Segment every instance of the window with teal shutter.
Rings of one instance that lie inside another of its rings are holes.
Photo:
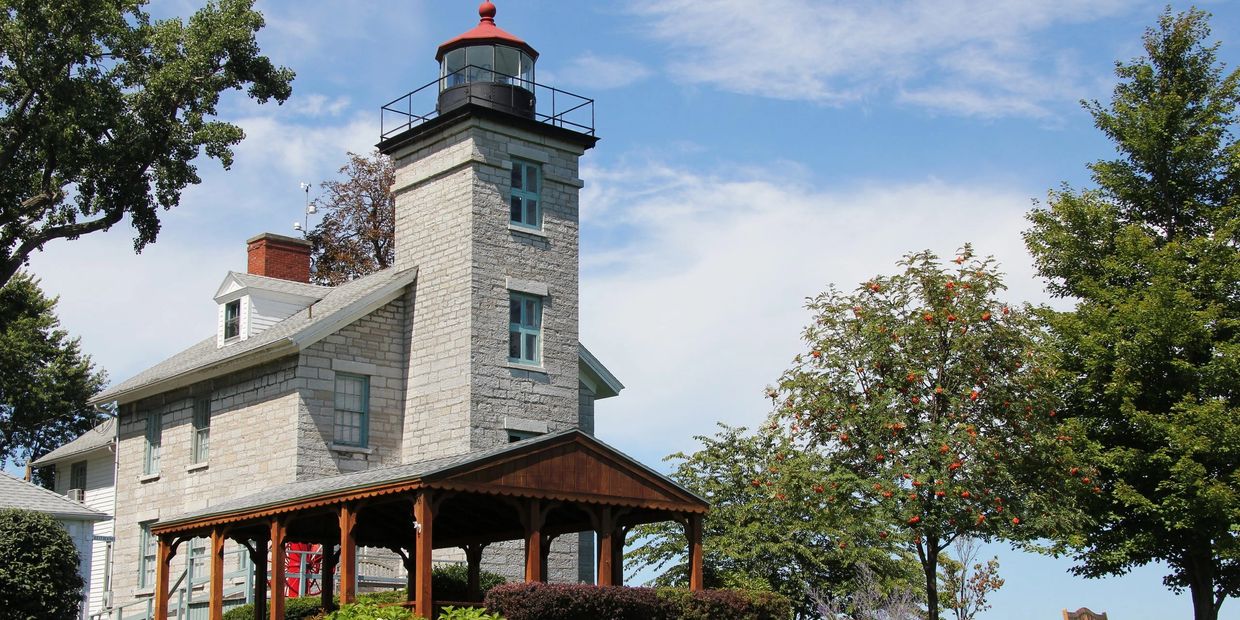
[[[335,415],[334,443],[342,445],[365,447],[368,441],[368,421],[369,377],[336,372],[335,385]]]
[[[541,365],[541,328],[542,298],[535,296],[512,292],[510,298],[510,317],[509,362],[528,365]]]
[[[512,224],[522,227],[537,229],[542,229],[541,195],[541,168],[538,164],[517,160],[512,161],[510,201],[510,220]]]
[[[191,445],[191,464],[197,464],[208,463],[209,451],[210,425],[210,400],[206,398],[199,398],[194,401],[193,422],[193,433]]]
[[[147,413],[146,419],[144,460],[143,475],[150,475],[158,474],[160,470],[160,455],[162,439],[162,418],[160,413],[156,412]]]
[[[155,586],[155,577],[157,546],[157,539],[151,532],[150,523],[141,523],[140,542],[139,570],[138,575],[140,588],[146,588]]]

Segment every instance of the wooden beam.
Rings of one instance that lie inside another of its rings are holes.
[[[254,540],[254,546],[250,549],[250,558],[254,568],[253,598],[254,602],[255,620],[268,620],[267,600],[268,550],[268,541],[269,533],[265,533]]]
[[[433,498],[429,491],[423,491],[418,494],[414,507],[414,519],[416,523],[416,541],[414,553],[416,560],[415,582],[416,592],[414,613],[424,618],[431,618],[433,613],[433,595],[431,581],[433,542]]]
[[[466,556],[468,573],[467,582],[467,594],[468,602],[482,602],[482,597],[480,579],[480,566],[484,549],[487,544],[477,543],[462,546]]]
[[[337,606],[334,601],[335,585],[335,575],[338,557],[335,551],[335,541],[329,541],[322,544],[322,557],[320,581],[321,585],[321,605],[324,610],[335,610]]]
[[[226,539],[224,530],[218,527],[211,531],[210,540],[210,588],[208,608],[208,614],[209,620],[223,620],[224,574],[223,558]]]
[[[285,617],[285,581],[286,559],[285,553],[286,525],[279,517],[272,519],[270,525],[270,564],[271,584],[270,609],[269,619],[280,620]]]
[[[357,521],[357,513],[354,507],[347,503],[341,505],[339,509],[340,551],[339,567],[340,571],[340,601],[342,605],[356,602],[356,541],[355,528]]]
[[[613,550],[615,529],[611,507],[606,506],[599,508],[596,533],[598,537],[597,562],[597,586],[614,586],[614,574],[613,565],[614,555]]]
[[[155,618],[167,618],[169,610],[169,586],[171,566],[171,560],[176,555],[177,543],[171,536],[160,536],[157,540],[156,577],[155,590]]]
[[[702,542],[703,518],[701,514],[689,514],[686,530],[689,545],[689,583],[691,591],[700,591],[704,589],[703,576],[703,551]]]
[[[613,572],[612,585],[619,586],[624,586],[624,567],[623,563],[624,551],[627,540],[627,534],[631,528],[617,525],[613,539],[612,551],[613,555],[612,562],[612,568]]]
[[[542,544],[543,536],[542,531],[544,515],[540,500],[535,498],[527,501],[525,507],[522,520],[526,530],[525,535],[525,583],[545,582],[545,576],[542,572]]]

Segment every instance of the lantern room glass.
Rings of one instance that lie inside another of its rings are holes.
[[[474,45],[454,49],[445,54],[441,63],[440,91],[475,82],[492,82],[516,85],[533,92],[535,75],[535,62],[532,57],[520,49],[501,45]]]

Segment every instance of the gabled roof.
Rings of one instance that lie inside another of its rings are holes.
[[[579,343],[579,376],[581,381],[585,383],[595,395],[596,399],[602,399],[617,396],[625,387],[582,343]]]
[[[68,498],[0,471],[0,508],[13,508],[38,512],[48,514],[58,519],[86,521],[101,521],[111,519],[108,515],[85,506]]]
[[[89,453],[104,449],[112,445],[115,437],[115,418],[109,418],[103,422],[75,439],[65,444],[32,462],[34,467],[43,467],[74,458],[84,457]]]
[[[323,298],[333,291],[333,287],[300,282],[245,273],[230,271],[216,293],[215,299],[224,295],[232,288],[252,288],[292,296],[318,300]]]
[[[129,402],[186,385],[296,353],[397,298],[416,279],[417,268],[404,270],[386,269],[328,290],[320,300],[249,339],[220,347],[214,335],[94,397],[90,403]]]
[[[488,494],[505,493],[551,498],[582,496],[583,492],[574,488],[589,485],[590,474],[606,473],[607,488],[589,490],[601,501],[606,500],[616,505],[657,506],[678,505],[683,511],[706,512],[709,503],[663,475],[582,431],[574,429],[550,434],[483,451],[342,475],[285,484],[158,523],[160,531],[216,520],[245,519],[266,511],[279,512],[300,509],[308,504],[331,503],[342,498],[364,494],[376,495],[398,491],[404,486],[428,486],[469,491],[485,485]],[[530,475],[531,465],[545,470],[540,483],[524,487],[521,475]],[[544,484],[548,477],[557,480],[558,484]],[[582,458],[564,458],[574,453]]]

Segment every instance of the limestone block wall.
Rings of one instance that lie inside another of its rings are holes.
[[[407,318],[407,299],[403,296],[307,348],[300,356],[298,374],[304,381],[297,425],[297,480],[303,480],[401,464],[408,342],[405,337]],[[346,373],[368,377],[369,384],[369,441],[364,448],[333,445],[335,415],[335,373]]]
[[[113,589],[117,604],[151,593],[151,587],[139,588],[142,523],[172,517],[295,480],[297,443],[288,429],[294,428],[301,405],[296,356],[122,406],[120,414],[117,471]],[[191,464],[193,406],[196,398],[210,398],[211,408],[210,452],[206,465]],[[161,459],[158,474],[144,475],[146,418],[151,411],[162,417]]]

